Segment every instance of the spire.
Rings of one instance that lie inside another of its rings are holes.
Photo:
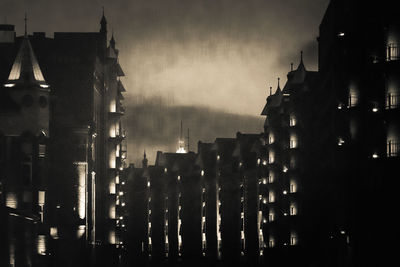
[[[146,151],[144,150],[143,158],[142,163],[142,168],[146,168],[148,165],[148,161],[146,155]]]
[[[100,23],[101,27],[100,29],[100,33],[105,33],[103,34],[107,33],[107,21],[105,17],[104,7],[103,5],[102,11],[103,9],[102,16]]]
[[[301,51],[300,56],[300,61],[299,65],[297,69],[299,70],[300,69],[304,69],[305,71],[305,68],[303,60],[303,51]]]
[[[271,97],[272,93],[272,86],[270,86],[270,92],[269,94]]]
[[[13,87],[17,85],[25,84],[34,85],[34,84],[38,85],[42,88],[47,88],[49,87],[46,82],[43,75],[35,55],[28,37],[25,32],[25,37],[22,41],[16,57],[13,64],[7,81],[5,85],[7,87]]]
[[[181,121],[180,136],[178,143],[179,147],[177,151],[175,152],[178,153],[186,153],[185,146],[185,141],[184,141],[182,136],[183,126],[182,119]]]
[[[278,84],[276,92],[280,92],[281,91],[280,84],[280,77],[278,77]]]
[[[114,32],[112,29],[112,35],[110,41],[110,45],[114,50],[115,48],[115,41],[114,36]]]
[[[27,36],[27,13],[25,12],[24,24],[25,30],[24,35],[26,39]]]

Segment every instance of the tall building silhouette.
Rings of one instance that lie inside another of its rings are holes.
[[[8,113],[1,113],[2,118],[1,122],[2,144],[10,143],[8,136],[35,136],[35,143],[31,167],[32,177],[38,176],[36,158],[38,154],[38,162],[46,161],[46,169],[49,178],[44,185],[35,184],[35,189],[40,191],[41,211],[44,215],[47,229],[41,229],[40,254],[47,257],[47,263],[59,266],[100,265],[104,264],[113,265],[117,264],[124,245],[123,237],[126,231],[124,194],[126,158],[125,132],[121,123],[121,118],[124,114],[123,102],[125,89],[120,79],[124,74],[118,60],[119,54],[113,34],[108,44],[107,29],[107,22],[103,12],[99,32],[79,33],[54,33],[54,38],[47,38],[44,33],[37,32],[16,38],[13,25],[1,25],[0,57],[3,59],[0,70],[5,97],[1,100]],[[7,185],[3,195],[14,196],[15,201],[5,201],[5,206],[20,207],[16,203],[22,203],[23,188],[12,190]],[[18,175],[18,170],[12,170],[2,163],[1,177],[12,177],[6,173],[14,172],[13,176]],[[7,162],[17,160],[9,155],[9,145],[2,145],[1,150]],[[37,201],[38,192],[32,192],[31,201]]]

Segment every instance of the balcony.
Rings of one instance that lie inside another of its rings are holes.
[[[391,43],[386,46],[386,61],[395,61],[400,59],[400,44],[395,43]]]

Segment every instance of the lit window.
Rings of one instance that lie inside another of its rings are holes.
[[[275,247],[275,241],[273,237],[270,237],[269,242],[269,247],[272,247],[270,248]]]
[[[297,245],[298,243],[298,238],[296,233],[294,232],[292,232],[290,238],[290,245],[293,246]]]
[[[270,133],[269,136],[269,144],[273,144],[274,142],[274,137],[272,133]]]
[[[386,50],[386,61],[400,60],[400,48],[399,44],[395,43],[391,43],[387,45]]]
[[[393,140],[388,140],[387,145],[387,157],[394,157],[398,156],[399,150],[399,146],[398,142],[397,142]]]
[[[297,138],[296,137],[292,137],[290,141],[290,147],[291,149],[299,147],[298,146]]]
[[[38,153],[39,155],[37,156],[41,157],[45,157],[46,151],[46,145],[44,144],[39,144],[39,153]]]
[[[257,160],[257,165],[260,165],[261,161],[261,159],[259,157]]]
[[[270,151],[269,154],[269,164],[273,164],[275,161],[275,153],[272,151]]]
[[[269,222],[273,222],[275,219],[275,214],[273,210],[270,210],[269,212],[269,216],[268,219],[269,217]]]
[[[271,191],[270,193],[269,191],[269,201],[270,203],[274,203],[275,201],[275,193]]]
[[[274,181],[274,174],[272,173],[270,173],[268,178],[268,182],[271,183],[275,182]]]
[[[297,191],[297,183],[293,180],[291,180],[290,185],[290,193],[296,193]]]
[[[399,107],[399,95],[392,93],[388,93],[386,96],[386,109],[394,109]]]
[[[348,106],[351,107],[355,107],[358,103],[358,98],[357,94],[353,93],[350,93],[348,99]]]
[[[290,208],[290,215],[292,216],[297,215],[297,205],[295,203],[291,203]]]
[[[289,123],[291,127],[296,126],[297,121],[296,120],[295,116],[294,115],[290,115],[290,117],[289,121],[290,119]]]

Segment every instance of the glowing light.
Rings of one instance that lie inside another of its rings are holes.
[[[345,35],[345,33],[343,32],[339,32],[337,36],[340,37],[346,36]]]
[[[50,230],[50,235],[53,239],[57,239],[59,238],[58,233],[58,228],[56,227],[51,227]]]
[[[295,203],[291,203],[290,208],[290,215],[292,216],[297,215],[298,211],[297,210],[297,205]]]
[[[175,152],[178,153],[182,153],[180,154],[184,153],[188,153],[187,152],[184,147],[184,142],[183,140],[179,140],[179,147],[177,151]]]
[[[4,84],[4,86],[10,88],[10,87],[14,87],[16,85],[14,84]]]
[[[287,166],[284,166],[283,168],[283,172],[286,173],[288,170]]]
[[[6,205],[7,207],[16,209],[18,205],[18,202],[17,197],[15,193],[9,192],[8,194],[7,192],[6,201]]]
[[[147,182],[147,187],[150,187],[151,185],[150,181]]]
[[[267,180],[268,179],[264,178],[263,177],[262,182],[264,185],[267,184]]]
[[[41,84],[40,87],[45,88],[49,88],[49,85],[45,84]]]
[[[115,204],[111,203],[109,207],[109,218],[111,219],[115,219],[116,215],[116,209]]]
[[[84,235],[85,231],[85,225],[79,225],[78,228],[77,233],[77,237],[78,239],[82,237]]]
[[[297,245],[298,243],[298,238],[296,233],[294,232],[292,232],[290,238],[290,245],[293,246]]]
[[[257,160],[257,165],[260,165],[261,163],[261,159],[259,157]]]
[[[121,190],[119,193],[120,196],[123,196],[124,194],[123,190],[122,192]],[[150,185],[148,181],[148,187]]]
[[[372,156],[372,158],[378,158],[379,157],[378,154],[374,153]]]
[[[283,192],[284,195],[287,195],[288,192],[285,190]]]
[[[177,177],[178,182],[179,181],[181,180],[181,176],[179,174]]]
[[[110,244],[115,244],[116,240],[115,233],[115,231],[111,230],[109,233],[108,239]]]
[[[220,156],[218,154],[217,156],[217,160],[220,160]]]
[[[78,214],[80,219],[84,219],[86,215],[86,166],[87,168],[86,163],[75,163],[76,169],[78,173]]]
[[[344,139],[340,137],[338,139],[338,145],[341,146],[345,143]]]
[[[124,201],[122,204],[123,207],[126,205]]]
[[[115,194],[116,192],[116,184],[114,182],[110,182],[109,187],[109,193],[111,194]]]
[[[270,203],[274,203],[275,201],[275,193],[273,192],[269,192],[269,201]],[[265,203],[266,205],[266,201],[267,202],[265,198],[263,200],[264,205]]]
[[[38,235],[37,238],[37,253],[41,255],[46,255],[46,236],[44,235]]]
[[[203,169],[201,172],[201,176],[204,176],[205,173]]]
[[[378,108],[375,107],[373,108],[372,109],[373,112],[378,112]]]

